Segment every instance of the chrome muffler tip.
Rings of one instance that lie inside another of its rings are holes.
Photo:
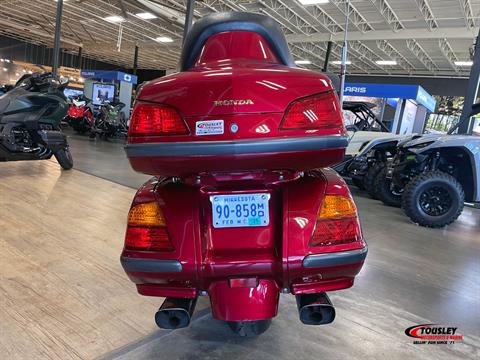
[[[189,326],[195,307],[197,300],[196,298],[192,299],[176,298],[166,298],[162,305],[155,315],[155,321],[158,327],[165,329],[177,329]]]
[[[323,293],[296,295],[297,307],[298,308],[300,321],[304,324],[309,325],[323,325],[331,323],[334,321],[336,312],[334,307],[326,293],[322,292]]]

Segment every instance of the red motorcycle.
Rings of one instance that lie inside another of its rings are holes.
[[[95,122],[92,110],[90,106],[90,102],[87,98],[81,97],[74,97],[69,107],[66,119],[66,122],[78,133],[83,134],[87,132],[91,132],[95,125]]]
[[[228,322],[232,330],[243,336],[257,335],[265,331],[277,313],[279,293],[290,293],[296,296],[300,320],[305,324],[318,325],[332,323],[336,312],[326,292],[349,288],[363,265],[367,252],[353,200],[345,183],[329,166],[342,160],[348,143],[337,95],[327,75],[296,68],[281,30],[269,17],[246,13],[225,13],[207,16],[196,22],[186,39],[181,58],[181,72],[152,81],[144,85],[139,92],[131,118],[126,151],[132,166],[137,171],[158,176],[145,183],[137,192],[129,213],[124,248],[121,257],[122,266],[141,294],[167,298],[154,317],[160,328],[174,329],[188,326],[198,297],[209,295],[213,317]]]

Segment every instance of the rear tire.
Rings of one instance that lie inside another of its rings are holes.
[[[73,166],[73,159],[68,147],[64,149],[62,149],[57,151],[54,155],[56,159],[60,165],[64,170],[70,170]]]
[[[379,172],[376,177],[374,182],[374,186],[378,199],[382,201],[386,205],[394,207],[400,207],[402,200],[402,194],[398,192],[398,193],[392,191],[391,186],[392,180],[386,178],[387,171],[387,167],[383,165],[383,167]]]
[[[434,228],[441,228],[455,221],[463,211],[465,195],[461,184],[452,176],[440,171],[433,171],[418,175],[414,178],[406,185],[402,200],[402,206],[407,216],[414,222],[422,226]]]
[[[265,319],[267,320],[247,321],[226,321],[231,330],[236,334],[243,337],[252,337],[257,336],[263,333],[270,327],[271,323],[271,319]]]
[[[385,166],[384,163],[378,163],[369,168],[364,178],[363,184],[366,191],[370,196],[371,198],[376,199],[377,199],[377,195],[375,189],[375,180],[380,170]]]

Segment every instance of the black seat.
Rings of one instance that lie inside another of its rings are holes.
[[[218,33],[228,31],[249,31],[257,33],[264,38],[281,63],[286,66],[295,67],[294,61],[291,55],[285,38],[280,28],[274,20],[269,17],[262,15],[243,12],[229,12],[227,13],[218,13],[210,14],[197,21],[188,33],[183,47],[180,62],[181,71],[185,71],[191,68],[195,63],[207,39],[211,36]]]

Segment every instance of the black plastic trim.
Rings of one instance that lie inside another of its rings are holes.
[[[359,263],[365,260],[368,250],[367,245],[364,248],[356,250],[329,253],[310,255],[306,256],[303,261],[303,267],[308,268],[326,267],[333,266],[338,266]]]
[[[177,273],[182,271],[182,267],[181,263],[177,260],[148,259],[141,258],[134,258],[122,256],[120,260],[121,264],[125,271],[130,272],[140,272],[163,273]]]
[[[318,150],[332,148],[346,148],[348,145],[348,136],[334,135],[332,136],[323,136],[292,138],[286,138],[267,140],[268,139],[256,140],[228,141],[176,142],[154,143],[128,144],[124,147],[128,157],[171,156],[196,156],[235,155],[280,152]]]

